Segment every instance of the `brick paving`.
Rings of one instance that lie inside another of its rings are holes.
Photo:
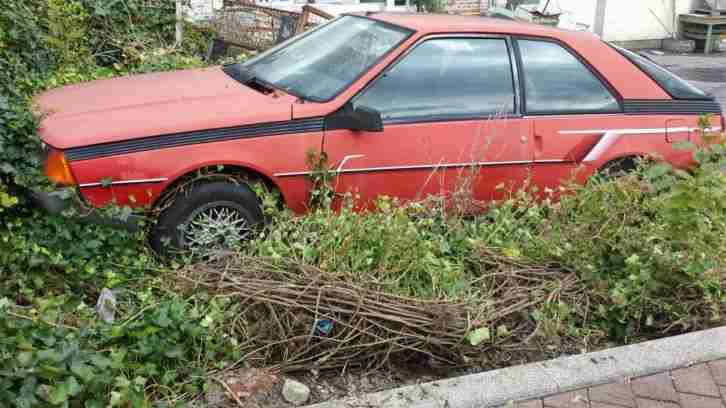
[[[517,408],[726,408],[726,359],[663,372],[651,375],[555,395],[544,398],[513,404]]]

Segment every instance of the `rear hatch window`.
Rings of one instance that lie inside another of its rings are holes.
[[[611,44],[615,49],[637,66],[649,76],[657,83],[674,99],[709,100],[713,99],[710,95],[689,83],[646,57],[620,47]]]

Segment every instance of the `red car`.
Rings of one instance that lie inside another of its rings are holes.
[[[235,176],[196,184],[177,195],[161,214],[151,240],[154,246],[187,249],[208,248],[238,240],[262,217],[258,200],[248,183],[260,181],[279,190],[286,205],[298,214],[305,211],[309,193],[307,151],[325,151],[337,173],[335,184],[339,192],[356,191],[364,204],[383,194],[407,200],[453,190],[462,168],[476,168],[479,172],[473,191],[477,199],[490,200],[501,196],[497,185],[522,183],[528,175],[540,189],[556,187],[576,171],[580,182],[603,168],[631,166],[636,158],[654,154],[681,168],[690,165],[692,153],[674,148],[675,141],[699,141],[698,115],[712,113],[714,131],[724,126],[719,104],[710,96],[642,56],[605,43],[594,35],[502,20],[462,16],[378,13],[343,16],[237,65],[126,77],[70,86],[46,92],[36,99],[40,110],[47,113],[39,133],[48,150],[46,172],[57,185],[76,186],[84,199],[95,207],[114,202],[124,205],[155,207],[181,181],[206,168]],[[57,208],[51,196],[37,195],[47,209]]]

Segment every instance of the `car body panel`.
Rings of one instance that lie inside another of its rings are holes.
[[[307,168],[306,159],[307,151],[320,151],[323,135],[321,131],[300,134],[268,136],[257,138],[185,146],[156,150],[151,150],[129,154],[74,162],[73,170],[83,194],[93,205],[100,206],[112,200],[121,205],[148,205],[153,204],[161,192],[182,176],[208,166],[214,168],[219,165],[248,169],[270,180],[275,179],[275,183],[282,193],[286,203],[297,212],[304,211],[308,188],[307,178],[300,177],[277,180],[269,169],[275,169],[280,172],[289,172]],[[160,180],[155,182],[127,184],[123,183],[132,180]],[[108,186],[97,184],[99,180],[106,178]],[[284,146],[284,152],[280,150],[280,146]],[[133,195],[133,200],[128,196]]]
[[[476,199],[488,200],[500,197],[500,192],[494,187],[515,180],[524,180],[532,159],[530,138],[531,132],[531,122],[523,119],[502,119],[494,121],[478,120],[466,120],[449,122],[395,124],[384,125],[384,132],[357,132],[346,130],[326,131],[325,149],[334,168],[340,171],[335,184],[336,192],[358,194],[362,203],[370,203],[379,195],[395,196],[405,200],[413,200],[433,194],[447,196],[461,186],[462,175],[473,174],[474,185],[470,186]]]
[[[291,120],[290,104],[296,99],[286,94],[272,94],[266,95],[238,83],[228,76],[218,66],[212,68],[130,76],[91,82],[57,89],[42,93],[35,99],[40,113],[46,115],[39,130],[41,138],[50,145],[59,149],[113,142],[186,131],[219,128],[251,123]]]
[[[409,28],[416,31],[329,102],[320,103],[302,100],[280,91],[266,93],[244,86],[227,76],[219,67],[129,77],[67,87],[43,93],[35,101],[45,114],[39,133],[45,143],[65,151],[82,195],[95,207],[113,203],[151,207],[176,180],[203,167],[222,165],[243,168],[278,187],[288,207],[299,213],[305,212],[309,189],[307,152],[323,150],[329,154],[329,164],[342,172],[332,181],[338,193],[352,192],[361,195],[361,207],[368,207],[377,195],[391,195],[407,200],[432,194],[447,194],[456,189],[462,174],[476,170],[472,190],[477,199],[500,199],[508,188],[521,186],[529,175],[542,192],[570,179],[581,183],[607,163],[622,157],[659,156],[681,168],[692,164],[691,152],[675,149],[675,142],[686,140],[698,142],[699,102],[677,101],[625,57],[591,34],[567,31],[536,25],[473,17],[375,13],[369,17]],[[564,45],[606,83],[622,107],[622,113],[555,115],[527,115],[519,109],[506,117],[408,123],[384,123],[383,133],[324,129],[325,119],[339,110],[415,44],[431,36],[458,36],[464,34],[546,39]],[[720,117],[713,117],[713,127],[720,127]]]

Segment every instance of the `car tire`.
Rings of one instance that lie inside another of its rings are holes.
[[[604,180],[611,180],[628,175],[637,169],[638,166],[637,159],[633,157],[623,157],[625,158],[616,159],[607,163],[600,169],[599,173]]]
[[[159,254],[167,256],[182,253],[204,256],[216,251],[227,250],[249,237],[264,219],[260,201],[257,196],[246,183],[237,184],[229,182],[210,182],[195,185],[185,191],[179,192],[169,207],[163,210],[152,232],[150,242],[153,249]]]

